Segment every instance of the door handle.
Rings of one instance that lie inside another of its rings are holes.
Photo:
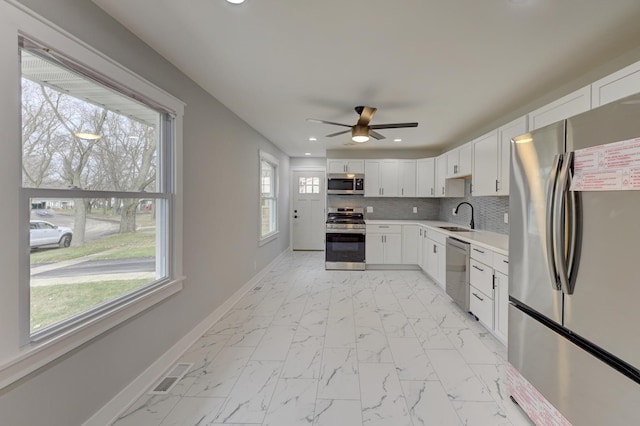
[[[297,219],[299,217],[297,215],[293,215],[295,216],[293,217]]]
[[[484,269],[477,267],[479,266],[473,265],[472,264],[473,268],[474,268],[482,272],[484,272]]]
[[[575,236],[569,236],[569,241],[565,252],[565,227],[560,225],[565,223],[564,219],[566,211],[571,214],[571,210],[575,210],[570,207],[571,202],[568,200],[571,196],[568,192],[571,179],[571,166],[573,158],[573,151],[565,154],[555,187],[554,196],[553,223],[553,233],[552,237],[554,252],[554,258],[558,276],[562,290],[566,294],[573,294],[573,287],[570,282],[569,275],[568,258],[575,249]],[[571,228],[570,229],[571,233],[575,234]]]
[[[497,193],[499,189],[498,185],[499,187],[499,182],[496,178],[495,185],[495,190]]]
[[[546,218],[546,227],[545,232],[547,252],[547,262],[551,277],[551,282],[553,290],[560,290],[559,280],[555,262],[553,230],[554,230],[555,191],[557,183],[556,183],[558,172],[562,159],[562,154],[557,154],[554,158],[549,177],[549,181],[547,189],[546,210],[545,214]]]
[[[479,296],[475,293],[472,293],[475,297],[481,301],[484,301],[484,299]]]
[[[473,250],[479,253],[484,254],[485,252],[481,250],[474,248],[473,249]]]
[[[430,188],[430,192],[433,197],[434,193],[434,188],[432,188],[434,187]]]
[[[437,247],[434,243],[433,248],[433,253],[437,253]]]

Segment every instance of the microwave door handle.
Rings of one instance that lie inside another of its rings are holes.
[[[562,291],[566,294],[573,294],[573,289],[569,282],[568,271],[568,256],[567,249],[571,244],[567,244],[567,226],[569,221],[566,215],[569,214],[570,209],[567,205],[571,165],[574,154],[570,152],[565,154],[555,187],[554,196],[553,232],[554,254],[556,268]]]
[[[554,249],[554,241],[553,237],[554,233],[554,207],[556,180],[557,180],[558,172],[562,158],[562,154],[557,154],[554,158],[550,172],[548,185],[547,189],[546,206],[545,212],[546,220],[545,234],[547,261],[550,274],[552,288],[555,290],[560,290],[560,286],[558,284],[558,275],[555,262]]]

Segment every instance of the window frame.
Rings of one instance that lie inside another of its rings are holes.
[[[166,256],[162,261],[167,263],[168,278],[144,291],[130,293],[126,301],[95,313],[81,323],[69,326],[36,340],[31,339],[28,310],[30,277],[29,268],[29,201],[34,189],[22,188],[21,145],[7,149],[7,156],[15,162],[8,170],[11,184],[21,189],[7,194],[6,201],[18,205],[14,211],[3,216],[17,219],[17,231],[9,235],[15,240],[19,250],[5,259],[5,265],[17,265],[5,272],[5,283],[0,292],[0,388],[3,388],[158,304],[183,288],[182,231],[183,204],[182,183],[182,138],[184,102],[124,67],[84,42],[22,6],[0,1],[0,53],[8,57],[18,52],[20,36],[33,40],[47,40],[47,46],[65,55],[90,70],[100,70],[99,74],[123,87],[163,107],[174,116],[170,127],[163,127],[160,131],[172,131],[173,143],[167,153],[172,171],[165,177],[168,190],[163,196],[169,200],[166,235],[169,239]],[[0,119],[0,125],[8,129],[6,139],[20,140],[20,96],[8,96],[0,100],[3,115]],[[12,60],[0,64],[1,86],[10,93],[19,93],[21,72]],[[73,194],[66,190],[50,190],[53,196]],[[131,198],[135,193],[125,193]]]
[[[261,246],[276,239],[279,233],[279,210],[278,205],[280,180],[279,175],[280,170],[279,165],[279,160],[271,154],[262,150],[259,150],[259,165],[258,169],[259,195],[258,211],[259,227],[258,231],[259,237],[258,242],[260,247]],[[274,230],[271,231],[265,234],[262,233],[262,202],[266,199],[273,200],[274,210]],[[262,165],[263,161],[269,164],[273,167],[273,180],[272,185],[273,187],[273,197],[263,197],[262,188]]]

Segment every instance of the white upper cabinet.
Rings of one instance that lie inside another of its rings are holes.
[[[592,105],[594,108],[640,92],[640,62],[637,62],[591,84],[592,96]]]
[[[437,197],[435,187],[435,158],[424,158],[416,161],[417,176],[416,197]]]
[[[590,85],[578,90],[534,111],[529,114],[529,130],[535,130],[545,126],[571,117],[587,111],[591,109],[591,87]]]
[[[416,160],[399,160],[399,196],[404,197],[416,197],[416,192],[417,166]]]
[[[497,193],[494,195],[503,196],[509,196],[510,169],[511,159],[510,155],[511,149],[511,138],[522,135],[528,131],[528,123],[527,116],[523,116],[503,126],[498,129],[498,174]]]
[[[509,196],[510,151],[512,138],[527,132],[527,117],[523,116],[473,141],[474,154],[473,183],[472,196]]]
[[[392,159],[390,160],[365,160],[365,197],[399,197],[399,160]]]
[[[499,164],[498,159],[498,132],[495,130],[473,141],[473,151],[474,165],[472,193],[473,196],[481,196],[496,195],[497,191],[498,167]]]
[[[436,170],[435,175],[436,185],[435,187],[436,197],[464,197],[464,179],[447,179],[448,153],[445,153],[436,158]]]
[[[472,171],[472,163],[473,147],[471,142],[447,152],[447,169],[446,178],[457,178],[471,175]]]
[[[365,171],[364,160],[343,159],[327,159],[327,173],[344,173],[363,174]]]

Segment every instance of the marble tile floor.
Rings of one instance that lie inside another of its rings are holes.
[[[166,395],[143,395],[115,422],[114,426],[263,425],[288,426],[309,425],[326,426],[479,425],[533,425],[524,413],[510,401],[506,386],[506,348],[468,314],[461,311],[436,284],[420,271],[325,271],[323,252],[291,252],[278,262],[268,274],[182,356],[181,361],[195,364],[184,378]]]

